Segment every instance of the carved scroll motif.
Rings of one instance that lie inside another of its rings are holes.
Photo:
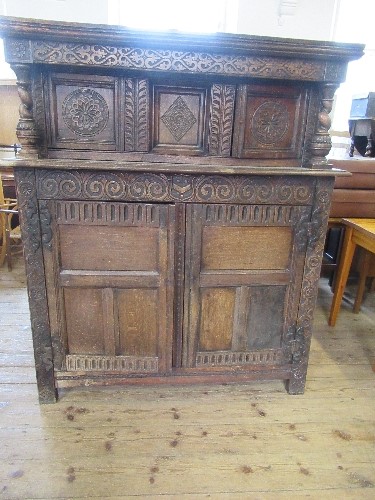
[[[234,118],[235,92],[235,86],[229,85],[213,84],[211,91],[211,106],[209,132],[209,154],[217,156],[229,157],[231,153],[233,120]]]
[[[42,199],[83,200],[108,200],[149,202],[154,201],[173,202],[177,201],[207,203],[275,204],[288,205],[296,204],[311,205],[313,198],[313,179],[283,178],[264,179],[260,176],[252,177],[237,175],[229,176],[211,175],[181,175],[149,173],[116,173],[110,172],[96,173],[80,171],[49,171],[39,170],[38,175],[38,194]]]
[[[334,95],[337,85],[333,84],[324,84],[322,88],[320,110],[318,114],[315,132],[310,145],[310,150],[312,157],[312,166],[318,168],[323,168],[328,164],[326,157],[330,151],[332,144],[329,132],[331,125],[331,120],[329,114],[332,109]]]
[[[171,71],[186,73],[201,73],[260,77],[284,79],[295,79],[313,81],[324,79],[325,62],[295,61],[281,58],[261,57],[242,55],[218,54],[201,52],[148,49],[137,47],[123,47],[55,42],[35,41],[33,45],[33,61],[39,63],[62,64],[72,64],[128,68],[144,70]]]
[[[19,116],[20,118],[17,126],[16,133],[22,147],[20,154],[21,157],[26,158],[34,158],[38,156],[38,148],[37,146],[39,137],[33,114],[33,103],[31,87],[30,67],[25,65],[15,65],[11,67],[15,71],[17,78],[17,84],[18,92],[21,102],[19,109]]]
[[[44,403],[54,402],[56,398],[54,379],[52,349],[49,325],[49,319],[45,283],[42,247],[43,236],[39,224],[38,204],[37,203],[34,171],[16,168],[15,173],[21,223],[22,238],[24,249],[28,287],[31,324],[33,337],[36,374],[40,401]]]
[[[125,84],[125,151],[129,152],[134,151],[148,152],[149,148],[149,88],[147,80],[133,79],[126,79]]]

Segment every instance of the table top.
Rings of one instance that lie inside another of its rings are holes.
[[[361,218],[345,218],[341,220],[344,224],[369,237],[375,239],[375,219]]]

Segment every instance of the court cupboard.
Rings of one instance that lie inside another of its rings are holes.
[[[343,81],[348,61],[361,57],[363,45],[220,34],[204,35],[141,32],[115,27],[1,18],[0,31],[5,40],[6,58],[16,73],[21,105],[17,134],[23,148],[19,158],[5,162],[15,168],[20,206],[38,386],[41,403],[54,402],[60,388],[96,384],[223,382],[273,378],[285,380],[290,394],[304,392],[314,306],[334,175],[325,158],[330,149],[329,118],[335,88]]]

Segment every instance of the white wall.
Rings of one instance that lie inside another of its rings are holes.
[[[279,0],[239,0],[238,17],[238,33],[281,37],[326,40],[330,40],[331,38],[337,0],[291,0],[287,1]],[[282,15],[283,12],[290,14],[288,15]]]
[[[75,22],[100,23],[107,23],[108,17],[108,4],[107,0],[0,0],[0,14],[3,15],[19,17],[66,21]]]

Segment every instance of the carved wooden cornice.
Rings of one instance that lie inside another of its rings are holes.
[[[214,34],[190,34],[171,32],[144,32],[113,26],[48,22],[5,17],[0,17],[0,35],[6,38],[6,60],[10,63],[76,64],[86,66],[116,67],[158,71],[171,71],[183,73],[197,73],[260,77],[338,82],[343,81],[346,69],[346,62],[362,57],[364,45],[358,44],[346,44],[322,41],[300,40],[218,33]]]

